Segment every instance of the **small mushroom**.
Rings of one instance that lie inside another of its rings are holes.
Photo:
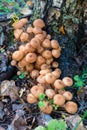
[[[46,60],[46,64],[50,65],[53,61],[54,60],[53,57],[51,58]]]
[[[51,106],[48,101],[44,101],[43,103],[43,107],[40,108],[40,109],[43,113],[50,114],[53,110],[52,104]]]
[[[15,39],[17,39],[18,40],[23,32],[23,30],[21,29],[17,29],[15,30],[14,31],[14,35]]]
[[[52,52],[52,56],[56,58],[59,58],[60,56],[60,50],[58,49],[53,49]]]
[[[27,42],[28,41],[29,37],[28,33],[24,32],[23,32],[20,37],[21,42]]]
[[[39,75],[39,71],[35,69],[31,71],[30,76],[34,79],[36,79]]]
[[[64,84],[63,84],[62,80],[58,79],[56,81],[55,79],[54,86],[56,89],[63,89],[64,88]]]
[[[45,39],[42,44],[43,47],[46,48],[51,48],[51,43],[49,39]]]
[[[46,75],[46,74],[51,72],[51,70],[50,69],[46,69],[44,70],[40,70],[40,74],[42,75]]]
[[[41,70],[50,69],[50,65],[46,64],[42,64],[41,66]]]
[[[64,96],[66,100],[72,100],[73,96],[71,92],[67,91],[66,90],[63,94],[63,96]]]
[[[26,67],[26,71],[28,72],[32,72],[33,68],[34,70],[34,65],[32,64],[28,64]]]
[[[61,74],[61,70],[60,69],[56,69],[51,73],[57,78],[59,78]]]
[[[58,44],[57,40],[51,40],[51,47],[54,49],[58,49],[59,47],[59,42]]]
[[[47,34],[46,31],[43,31],[44,38],[46,38]]]
[[[14,60],[12,60],[11,63],[12,66],[16,66],[17,62]]]
[[[46,50],[42,52],[42,56],[47,59],[48,59],[52,58],[52,54],[50,50]]]
[[[43,52],[44,48],[41,46],[40,45],[37,49],[37,53],[41,53],[40,54]]]
[[[39,98],[40,94],[43,93],[44,93],[44,88],[45,87],[36,85],[34,86],[30,89],[30,90],[33,95],[37,98]]]
[[[48,73],[45,75],[45,79],[48,84],[53,84],[54,83],[56,79],[54,75],[52,73]]]
[[[68,77],[64,77],[62,80],[65,86],[72,86],[73,85],[73,81],[72,78]]]
[[[20,61],[24,56],[24,53],[21,51],[15,51],[12,55],[12,59],[16,61]]]
[[[32,38],[34,39],[31,39],[30,44],[33,48],[37,49],[40,45],[40,41],[36,38]]]
[[[34,53],[28,53],[25,58],[26,60],[26,62],[30,63],[34,63],[37,59],[37,55]]]
[[[40,65],[44,64],[46,60],[45,59],[43,56],[40,55],[38,56],[37,57],[36,63],[39,65]]]
[[[31,104],[36,103],[37,102],[37,98],[31,93],[30,92],[27,96],[27,102]]]
[[[33,33],[33,28],[34,27],[30,26],[28,27],[27,28],[27,33],[30,33],[28,34]]]
[[[58,62],[54,61],[52,64],[53,69],[54,68],[58,68],[59,65]]]
[[[48,99],[52,99],[56,93],[55,92],[53,89],[46,89],[45,93],[48,98]]]
[[[14,29],[20,29],[28,22],[27,18],[23,18],[19,20],[15,23],[14,22],[14,26],[13,24]]]
[[[33,28],[33,32],[36,36],[36,34],[41,34],[42,33],[42,29],[39,27],[35,27]]]
[[[45,24],[43,20],[41,19],[36,19],[35,21],[34,19],[33,25],[34,27],[38,27],[42,28],[45,27]]]
[[[65,97],[64,96],[60,94],[56,94],[53,99],[54,103],[55,104],[59,106],[63,106],[65,102]]]
[[[51,35],[49,33],[46,38],[47,39],[51,40],[49,39],[51,39]]]
[[[45,84],[46,83],[45,76],[41,75],[37,77],[37,82],[41,84]]]
[[[35,35],[35,39],[36,38],[41,42],[43,42],[45,38],[43,33],[41,34],[39,34]]]
[[[75,114],[77,112],[78,108],[76,103],[72,101],[68,101],[65,105],[65,109],[68,113],[73,114]]]

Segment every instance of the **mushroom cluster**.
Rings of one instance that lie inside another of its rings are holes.
[[[71,101],[73,97],[72,93],[68,91],[64,91],[62,90],[66,87],[69,87],[73,85],[73,80],[69,77],[64,77],[63,79],[59,79],[59,78],[61,74],[61,70],[58,68],[59,66],[58,62],[57,62],[53,59],[58,58],[59,58],[61,53],[61,48],[57,40],[51,39],[51,35],[47,34],[47,32],[42,29],[45,27],[45,24],[43,20],[41,19],[37,19],[33,22],[33,26],[27,26],[25,30],[25,32],[23,28],[28,22],[28,21],[25,17],[14,24],[14,35],[15,39],[22,42],[23,44],[19,46],[19,49],[12,54],[12,59],[11,64],[14,65],[18,66],[19,69],[27,73],[33,79],[37,81],[37,85],[31,87],[30,92],[27,96],[27,102],[31,104],[37,102],[38,102],[40,94],[43,93],[45,94],[48,99],[48,101],[44,101],[44,105],[45,104],[41,110],[42,111],[45,113],[51,113],[53,109],[52,105],[49,103],[49,99],[53,99],[55,105],[57,105],[60,107],[64,107],[67,112],[72,114],[76,113],[77,109],[77,104],[72,101]]]

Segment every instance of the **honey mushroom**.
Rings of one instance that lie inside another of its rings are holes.
[[[46,89],[45,93],[48,98],[48,99],[52,99],[56,93],[55,92],[53,89]]]
[[[43,70],[40,70],[40,74],[42,75],[46,75],[46,74],[51,72],[51,69],[47,69]]]
[[[69,87],[73,85],[73,81],[72,78],[68,77],[64,77],[62,80],[64,84],[64,85]]]
[[[43,33],[42,29],[39,27],[35,27],[33,28],[33,32],[36,36],[36,34],[40,34]]]
[[[41,28],[45,27],[45,24],[43,20],[41,19],[36,19],[33,23],[34,28],[35,27],[39,27]]]
[[[15,39],[17,39],[18,40],[23,32],[23,30],[21,29],[17,29],[15,30],[14,31],[14,35]]]
[[[63,84],[62,80],[58,79],[56,81],[55,79],[54,86],[56,89],[63,89],[64,88],[64,84]]]
[[[34,36],[36,37],[34,38],[36,38],[41,42],[45,41],[43,40],[45,39],[44,34],[38,34]]]
[[[59,42],[58,44],[57,40],[51,40],[51,47],[54,49],[58,49],[59,47]]]
[[[40,45],[37,49],[37,53],[41,53],[40,54],[44,51],[44,48],[41,46]]]
[[[30,63],[34,63],[37,59],[37,55],[34,53],[29,53],[25,56],[26,62]]]
[[[14,60],[12,60],[11,63],[12,66],[16,66],[17,64],[18,63]]]
[[[65,97],[64,96],[60,94],[56,94],[53,98],[54,104],[55,104],[61,107],[62,106],[64,105],[65,101]]]
[[[30,92],[27,96],[27,102],[31,104],[36,103],[37,102],[37,98],[31,93]]]
[[[33,28],[34,27],[31,26],[27,27],[27,28],[26,32],[30,34],[31,33],[33,33]]]
[[[41,32],[43,33],[44,37],[45,39],[47,35],[46,31]]]
[[[48,33],[46,39],[50,39],[49,40],[51,39],[51,35],[49,34]]]
[[[12,59],[16,61],[20,61],[24,56],[24,53],[21,51],[15,51],[12,55]]]
[[[39,70],[33,69],[30,74],[31,78],[36,79],[39,75]]]
[[[40,85],[41,86],[36,85],[34,86],[30,89],[30,90],[33,95],[37,98],[39,98],[40,94],[44,93],[44,87]]]
[[[51,48],[51,43],[49,39],[45,39],[42,44],[42,47],[47,48]]]
[[[27,18],[23,18],[19,20],[13,24],[14,29],[21,29],[27,22],[28,24],[28,22]]]
[[[29,38],[29,37],[28,33],[24,32],[20,35],[20,38],[21,42],[27,42]]]
[[[40,41],[36,38],[32,38],[30,42],[30,44],[33,48],[37,49],[40,45]]]
[[[50,69],[52,67],[50,65],[46,64],[42,64],[40,69],[43,70]]]
[[[46,60],[45,59],[43,56],[39,55],[37,57],[36,64],[40,65],[44,64]]]
[[[37,82],[41,84],[45,84],[46,83],[45,76],[41,75],[40,74],[37,78]]]
[[[47,59],[48,59],[52,58],[52,54],[50,50],[45,50],[42,52],[42,56]]]
[[[45,113],[48,114],[50,114],[53,110],[52,104],[51,106],[48,101],[44,101],[43,103],[43,107],[40,107],[40,110]]]
[[[52,73],[56,78],[56,79],[60,77],[61,73],[61,70],[59,69],[54,69],[56,70],[52,71]]]
[[[53,61],[53,57],[51,58],[46,60],[46,64],[50,65]]]
[[[58,62],[54,61],[52,64],[53,69],[54,68],[58,68],[59,65]]]
[[[63,96],[64,96],[66,100],[72,100],[73,96],[71,92],[67,91],[66,90],[63,94]]]
[[[53,49],[52,52],[52,56],[56,58],[59,58],[60,56],[60,50],[58,49]]]
[[[72,101],[68,101],[65,105],[65,109],[68,113],[73,114],[75,114],[76,113],[78,108],[76,103]]]
[[[56,79],[54,75],[52,73],[48,73],[45,75],[45,79],[48,84],[53,84],[54,83]]]
[[[34,70],[34,65],[33,64],[29,64],[27,65],[26,66],[26,71],[28,72],[32,72],[33,68]]]

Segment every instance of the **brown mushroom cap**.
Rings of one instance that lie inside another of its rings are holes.
[[[52,54],[50,50],[46,50],[42,52],[42,56],[47,59],[48,59],[52,58]]]
[[[35,49],[30,45],[32,44],[27,43],[25,46],[23,51],[26,53],[31,53],[35,51]]]
[[[31,26],[27,27],[27,33],[33,33],[33,28],[34,27]]]
[[[72,100],[73,96],[71,92],[67,91],[66,90],[63,94],[63,96],[64,96],[66,100]]]
[[[42,28],[45,27],[45,24],[43,20],[41,19],[36,19],[35,21],[34,19],[33,25],[34,27],[38,27]]]
[[[44,49],[42,46],[39,46],[37,49],[37,53],[42,53]]]
[[[14,60],[12,60],[11,63],[12,66],[16,66],[17,62]]]
[[[40,55],[38,56],[37,57],[36,63],[39,65],[40,65],[44,64],[46,60],[45,59],[43,56]]]
[[[21,19],[15,23],[14,23],[13,27],[15,28],[13,29],[19,29],[23,27],[28,21],[26,18],[23,18]]]
[[[20,37],[21,42],[27,42],[28,41],[29,37],[28,33],[24,32],[23,32]]]
[[[31,93],[27,95],[27,102],[31,104],[36,103],[37,102],[37,98]]]
[[[12,55],[12,59],[16,61],[20,61],[24,56],[24,53],[21,51],[15,51]]]
[[[73,85],[73,81],[72,78],[68,77],[64,77],[62,80],[65,86],[72,86]]]
[[[26,60],[26,62],[30,63],[34,63],[36,61],[37,57],[38,56],[34,53],[28,53],[25,58]]]
[[[76,113],[78,108],[76,103],[72,101],[68,101],[65,105],[65,109],[68,113],[73,114],[75,114]]]
[[[46,60],[46,64],[50,65],[53,61],[54,60],[53,57],[51,58]]]
[[[45,84],[46,83],[45,76],[41,75],[37,77],[37,82],[41,84]]]
[[[17,39],[18,40],[23,32],[23,30],[21,29],[17,29],[15,30],[14,31],[14,35],[15,39]]]
[[[51,43],[49,39],[45,39],[42,44],[43,47],[46,48],[51,48]]]
[[[55,92],[53,89],[46,89],[45,93],[48,98],[48,99],[52,99],[56,93]]]
[[[59,78],[61,74],[61,70],[60,69],[56,69],[51,73],[57,78]]]
[[[43,31],[44,38],[46,38],[47,34],[46,31]]]
[[[58,68],[59,65],[58,62],[54,61],[52,64],[53,69],[54,68]]]
[[[44,87],[43,86],[39,86],[35,85],[36,86],[33,86],[30,90],[33,95],[37,98],[39,98],[40,94],[43,93],[44,93]]]
[[[56,94],[53,99],[54,100],[54,104],[55,104],[59,106],[63,106],[65,102],[65,97],[64,96],[60,94]]]
[[[58,49],[59,47],[59,42],[58,44],[57,40],[51,40],[51,47],[54,49]]]
[[[35,69],[31,71],[33,72],[30,73],[30,76],[34,79],[38,77],[39,75],[39,71]]]
[[[63,84],[62,80],[58,79],[56,81],[55,79],[54,86],[55,88],[60,89],[64,88],[64,84]]]
[[[48,73],[45,75],[45,79],[48,84],[53,84],[54,83],[56,79],[54,75],[52,73]]]
[[[40,45],[40,41],[36,38],[32,38],[34,39],[31,39],[30,44],[33,48],[37,49]]]
[[[41,70],[50,69],[50,65],[46,64],[42,64],[41,66]]]
[[[51,72],[51,69],[47,69],[43,70],[40,70],[40,74],[42,75],[46,75],[46,74]]]
[[[44,106],[39,109],[44,113],[49,114],[53,111],[53,109],[52,105],[50,105],[48,101],[44,101],[43,104]]]
[[[35,39],[36,38],[41,42],[43,42],[45,38],[43,33],[41,34],[39,34],[35,35]]]
[[[28,64],[26,67],[26,71],[29,72],[30,72],[34,69],[34,65],[32,64]]]
[[[58,49],[53,49],[52,52],[52,56],[56,58],[59,58],[60,56],[60,50]]]
[[[35,27],[33,28],[33,32],[36,36],[36,34],[40,34],[43,33],[42,29],[39,27]]]
[[[49,33],[46,38],[47,39],[51,40],[49,39],[51,39],[51,35]]]

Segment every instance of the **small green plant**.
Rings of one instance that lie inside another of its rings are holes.
[[[26,74],[23,72],[21,72],[21,74],[19,76],[20,79],[22,79],[26,77]]]
[[[38,105],[39,109],[40,108],[44,106],[45,94],[43,93],[41,93],[39,97],[40,102],[39,100]]]
[[[67,125],[65,121],[61,119],[62,120],[52,119],[53,120],[49,121],[47,127],[38,126],[38,127],[33,130],[66,130],[67,129]]]
[[[74,86],[78,88],[78,91],[80,91],[80,89],[86,85],[87,77],[87,70],[84,69],[81,75],[82,76],[76,75],[74,77],[74,82],[75,80]]]

